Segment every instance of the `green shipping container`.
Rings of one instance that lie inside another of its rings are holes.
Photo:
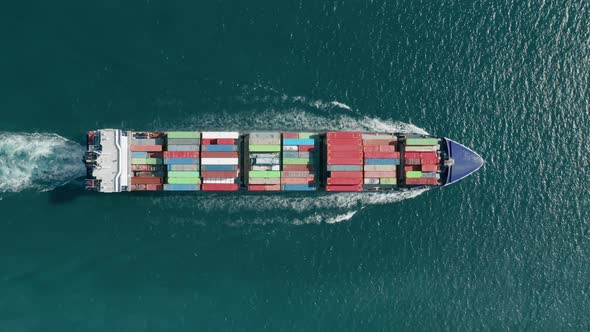
[[[281,172],[279,171],[250,171],[249,173],[249,177],[252,178],[280,178],[281,176]]]
[[[380,180],[380,184],[389,184],[393,185],[397,184],[397,182],[396,178],[381,178]]]
[[[145,158],[132,158],[131,160],[131,164],[147,164],[147,159]]]
[[[166,180],[168,184],[199,184],[201,183],[201,179],[197,177],[189,178],[178,177],[174,178],[167,178],[167,180]]]
[[[146,164],[150,165],[163,164],[163,159],[161,158],[147,158],[146,160]]]
[[[249,151],[252,152],[280,152],[281,148],[280,144],[278,145],[249,145]]]
[[[312,164],[312,160],[307,158],[283,158],[283,164],[290,165],[308,165]]]
[[[420,171],[410,171],[406,172],[406,177],[409,178],[421,178],[422,176],[422,172]]]
[[[311,139],[316,138],[313,136],[317,135],[316,133],[300,132],[299,134],[299,138],[302,139]]]
[[[167,132],[167,138],[178,139],[200,139],[200,132],[190,132],[180,131],[177,131],[173,132]]]
[[[168,174],[168,178],[199,178],[200,176],[200,172],[196,171],[169,171]]]
[[[407,138],[406,141],[406,145],[417,146],[428,146],[435,145],[439,144],[438,139],[434,138]]]

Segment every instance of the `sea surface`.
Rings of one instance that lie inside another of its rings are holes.
[[[590,323],[590,1],[493,0],[235,1],[63,1],[3,1],[0,8],[0,331],[430,331],[517,330],[540,331],[589,331]],[[96,195],[79,191],[85,130],[108,127],[145,130],[200,129],[230,129],[419,131],[449,137],[476,150],[487,162],[477,173],[449,187],[398,194],[294,194]]]

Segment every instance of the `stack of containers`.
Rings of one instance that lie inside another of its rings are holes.
[[[249,149],[250,167],[248,175],[248,191],[281,191],[280,155],[281,147],[281,134],[277,132],[256,132],[249,134]]]
[[[314,133],[283,133],[283,148],[281,180],[281,189],[287,191],[313,191],[317,189],[316,180],[317,159],[316,146],[318,135]]]
[[[326,134],[327,144],[327,168],[328,174],[326,186],[326,191],[362,191],[363,175],[363,141],[361,132],[329,132]]]
[[[164,184],[164,191],[196,191],[200,190],[200,168],[199,164],[200,150],[200,132],[176,132],[167,132],[167,151],[164,152],[164,163],[167,169],[166,185]]]
[[[237,141],[239,137],[239,132],[203,132],[201,142],[202,146],[201,159],[201,175],[203,179],[202,191],[238,191],[239,158]]]
[[[406,180],[406,184],[411,185],[439,185],[440,176],[439,171],[439,167],[441,160],[438,154],[440,144],[438,139],[434,138],[407,138],[406,143],[404,159],[405,164],[404,168]]]
[[[130,147],[131,155],[131,168],[132,172],[131,183],[131,190],[136,191],[153,191],[162,190],[163,173],[162,156],[163,139],[160,135],[155,133],[145,134],[134,133],[132,138]]]
[[[364,169],[363,189],[367,190],[372,190],[393,189],[397,184],[397,165],[401,164],[400,153],[396,150],[397,138],[394,134],[388,133],[363,133]]]

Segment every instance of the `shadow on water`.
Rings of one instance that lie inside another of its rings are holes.
[[[84,178],[78,178],[64,185],[57,187],[49,192],[49,202],[56,205],[65,204],[75,201],[78,197],[94,194],[85,190],[84,189]]]

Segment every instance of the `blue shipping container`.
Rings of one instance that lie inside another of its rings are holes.
[[[297,158],[299,157],[299,153],[297,152],[292,152],[287,151],[283,152],[283,158]]]
[[[364,165],[399,165],[400,163],[400,159],[365,159],[364,163],[366,164]]]
[[[173,165],[182,165],[199,164],[199,159],[197,158],[165,158],[164,160],[164,164]]]
[[[283,141],[283,145],[313,145],[315,144],[315,140],[313,139],[284,139]]]
[[[232,171],[237,169],[237,166],[235,165],[202,165],[202,167],[201,167],[203,171]]]
[[[203,145],[202,147],[202,151],[215,151],[222,152],[233,151],[237,151],[237,146],[235,145]]]
[[[147,158],[148,156],[148,152],[132,152],[132,158]]]
[[[299,184],[285,184],[281,186],[282,190],[287,191],[312,191],[316,190],[316,189],[315,185]]]
[[[423,172],[422,175],[423,178],[436,178],[437,173],[435,172]]]
[[[194,184],[164,184],[163,188],[165,192],[166,191],[199,191],[200,189],[200,185]]]

